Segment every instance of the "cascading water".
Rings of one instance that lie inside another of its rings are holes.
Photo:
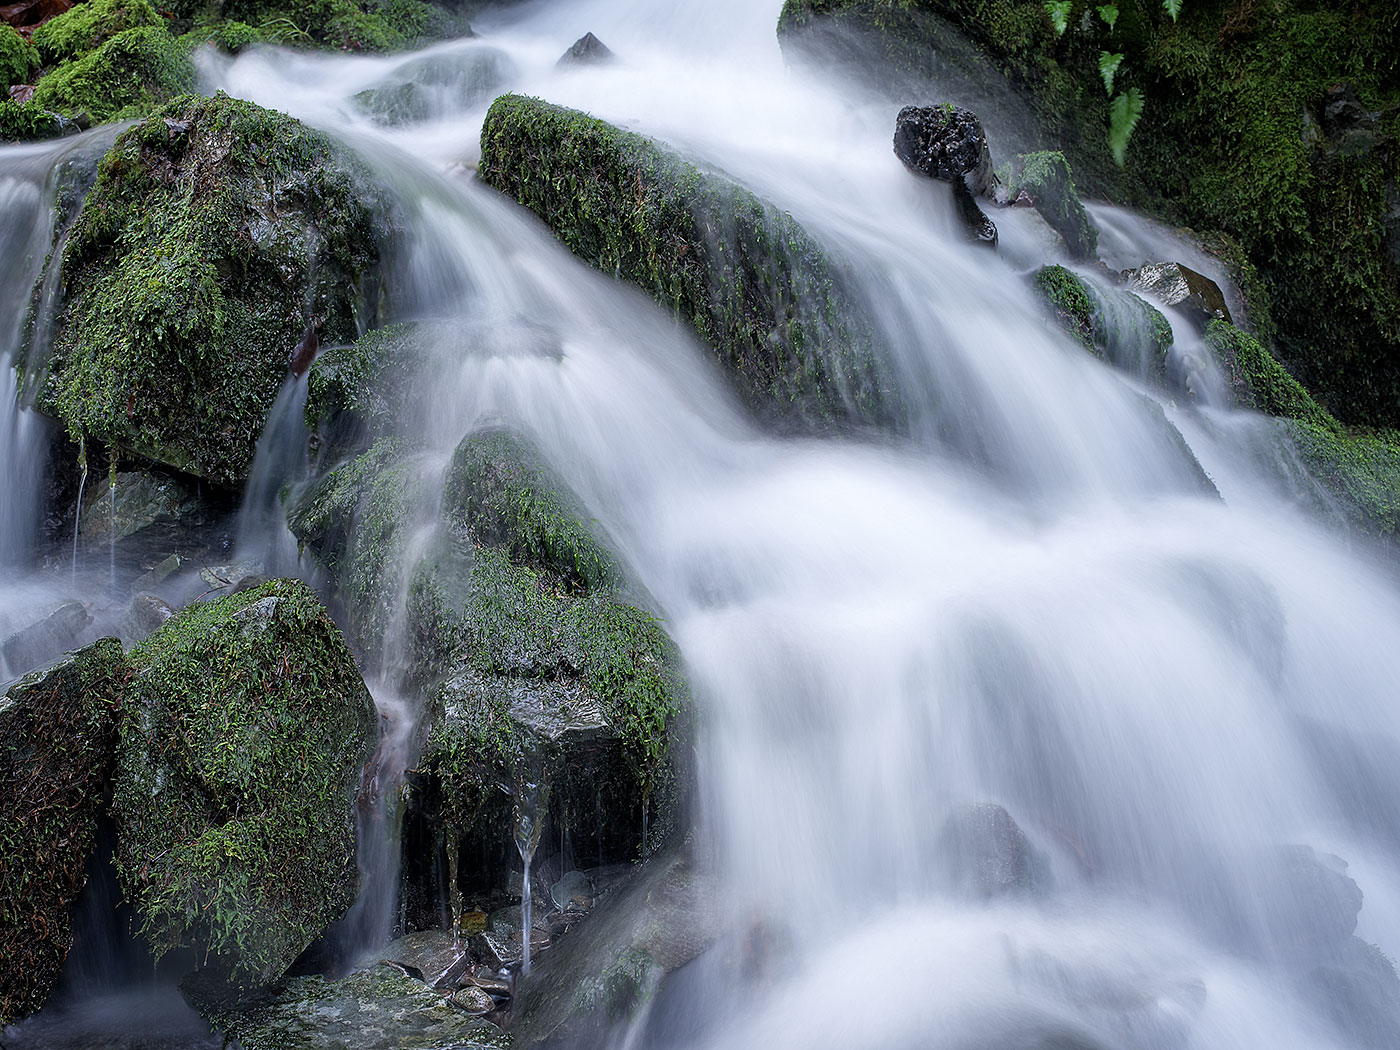
[[[205,64],[217,86],[344,134],[401,198],[416,235],[407,263],[421,314],[448,318],[405,435],[424,445],[427,472],[479,422],[503,419],[530,435],[627,557],[679,644],[707,714],[701,779],[731,923],[771,931],[783,954],[740,991],[717,976],[682,1022],[654,1016],[628,1039],[665,1047],[905,1047],[1306,1048],[1383,1046],[1384,1025],[1317,991],[1380,951],[1400,952],[1400,788],[1390,771],[1399,752],[1400,598],[1392,558],[1347,545],[1307,515],[1311,497],[1264,464],[1278,437],[1257,416],[1164,405],[1045,325],[1022,277],[1045,253],[1029,221],[1003,211],[1001,256],[961,244],[946,189],[909,178],[888,149],[894,106],[856,102],[783,66],[773,35],[779,0],[667,4],[595,0],[525,6],[478,26],[484,37],[437,50],[499,48],[509,85],[665,139],[777,201],[847,260],[891,356],[910,415],[908,434],[888,441],[778,440],[751,427],[703,348],[640,294],[582,266],[528,216],[462,172],[473,158],[485,102],[412,129],[376,129],[346,101],[402,61],[257,52]],[[1024,863],[1023,893],[984,899],[946,872],[965,822],[989,819]],[[1346,871],[1365,893],[1357,939],[1298,907],[1299,885],[1325,902]],[[622,57],[604,68],[555,70],[558,52],[589,29]],[[1120,215],[1109,244],[1115,266],[1151,261],[1165,249]],[[1219,493],[1203,487],[1167,420],[1177,425]],[[361,935],[369,943],[393,926],[381,911]],[[527,882],[537,825],[520,847]]]

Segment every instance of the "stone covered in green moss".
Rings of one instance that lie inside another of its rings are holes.
[[[69,61],[97,48],[106,41],[129,29],[164,25],[162,20],[149,0],[85,0],[37,27],[33,35],[33,42],[47,65]]]
[[[39,56],[35,47],[7,23],[0,23],[0,92],[7,92],[10,86],[28,83],[30,74],[39,64]]]
[[[1342,429],[1329,419],[1332,425],[1304,420],[1286,420],[1284,430],[1308,471],[1338,503],[1345,517],[1369,534],[1393,539],[1400,535],[1400,432],[1389,430],[1370,432]]]
[[[19,104],[4,98],[0,103],[0,141],[34,141],[57,137],[64,132],[63,122],[60,117],[30,102]]]
[[[1258,340],[1224,320],[1216,319],[1208,324],[1204,338],[1230,388],[1238,405],[1271,415],[1287,417],[1337,433],[1341,429],[1336,420],[1319,405]]]
[[[87,861],[95,846],[97,822],[111,772],[120,701],[121,644],[110,637],[75,652],[50,668],[32,673],[13,685],[0,701],[0,829],[0,954],[0,1028],[38,1009],[53,988],[72,943],[71,913],[87,878]]]
[[[39,81],[32,100],[36,106],[69,115],[85,113],[97,122],[144,116],[157,106],[196,86],[195,70],[185,50],[162,25],[129,29],[110,38],[95,50],[58,67]]]
[[[354,433],[348,437],[357,452],[367,443],[396,434],[416,403],[415,381],[420,378],[429,343],[446,333],[445,326],[415,322],[388,325],[366,333],[357,341],[322,349],[308,374],[307,426],[326,438],[337,423],[352,420]]]
[[[462,112],[485,101],[499,92],[514,72],[513,64],[505,53],[495,48],[474,45],[466,49],[430,54],[405,63],[372,86],[356,94],[354,99],[358,108],[379,123],[394,126],[416,123]]]
[[[274,31],[261,29],[239,21],[225,21],[207,25],[198,25],[179,37],[181,46],[189,50],[207,43],[228,54],[237,54],[246,48],[259,43],[273,43],[277,41]]]
[[[371,177],[344,149],[296,120],[220,94],[213,98],[183,97],[121,135],[107,156],[63,254],[64,295],[41,403],[62,418],[69,430],[230,487],[245,479],[263,423],[287,369],[287,359],[312,315],[322,319],[322,341],[351,341],[376,314],[381,294],[381,249],[390,236],[389,208]]]
[[[194,945],[216,970],[241,987],[277,980],[301,951],[348,909],[356,894],[355,793],[375,738],[374,705],[340,633],[315,596],[299,581],[278,580],[208,604],[196,605],[173,618],[131,653],[113,804],[118,830],[117,865],[125,893],[136,909],[142,931],[158,954],[181,945]]]
[[[1033,278],[1033,287],[1050,309],[1059,325],[1094,354],[1125,370],[1160,383],[1164,380],[1167,355],[1173,341],[1171,326],[1162,313],[1138,297],[1127,292],[1105,293],[1065,267],[1050,264],[1037,270]]]
[[[1023,193],[1029,196],[1038,211],[1050,226],[1060,234],[1071,257],[1082,260],[1095,258],[1097,251],[1097,231],[1080,201],[1069,166],[1062,153],[1055,151],[1039,151],[1020,156],[1009,191],[1013,199]]]
[[[240,21],[258,28],[268,39],[289,46],[308,46],[354,51],[393,51],[421,45],[430,41],[472,35],[465,19],[447,7],[421,0],[226,0],[217,8],[222,18]],[[191,17],[199,14],[204,0],[178,0],[177,9],[186,9]]]
[[[692,325],[730,373],[744,399],[761,417],[790,426],[820,426],[844,420],[888,425],[899,417],[894,395],[867,322],[843,287],[840,273],[813,238],[789,216],[723,176],[701,170],[651,140],[580,113],[531,98],[506,95],[491,105],[482,132],[481,177],[534,211],[576,255],[605,272],[631,280]]]

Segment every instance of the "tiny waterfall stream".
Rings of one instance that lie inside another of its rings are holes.
[[[437,51],[498,49],[512,73],[508,85],[667,141],[778,203],[850,263],[911,410],[908,433],[887,441],[778,439],[752,426],[704,347],[643,295],[577,262],[531,217],[472,176],[485,104],[407,129],[375,127],[347,99],[411,57],[343,57],[252,49],[236,59],[201,55],[208,83],[343,136],[398,196],[411,224],[409,313],[441,321],[431,372],[402,427],[434,476],[474,425],[503,419],[532,438],[627,558],[679,646],[705,715],[700,762],[705,827],[722,879],[725,923],[769,931],[783,945],[781,965],[743,984],[730,975],[687,984],[691,1007],[647,1016],[618,1045],[782,1050],[1025,1047],[1338,1049],[1357,1046],[1283,974],[1325,965],[1306,917],[1282,911],[1271,891],[1301,849],[1354,879],[1364,894],[1357,942],[1400,954],[1400,707],[1400,592],[1392,555],[1347,538],[1314,512],[1264,418],[1215,406],[1156,405],[1132,377],[1096,361],[1043,320],[1023,277],[1053,253],[1028,217],[1002,210],[999,254],[961,243],[947,188],[909,178],[888,147],[894,109],[785,67],[773,34],[781,0],[585,0],[514,7]],[[40,186],[55,153],[21,146],[0,152],[0,336],[12,347],[47,241]],[[967,900],[942,878],[950,818],[1001,805],[1024,831],[1043,893],[1034,899]],[[276,510],[278,490],[306,469],[299,428],[306,381],[289,380],[267,429],[245,503],[239,551],[285,573],[298,570],[296,550]],[[0,372],[0,564],[21,564],[34,541],[42,459],[32,413],[18,410],[13,369]],[[347,923],[357,944],[375,949],[395,926],[398,850],[389,800],[361,830],[366,889]],[[385,728],[378,791],[390,793],[408,763],[416,705],[400,693],[392,629],[373,689]],[[1127,211],[1095,207],[1113,266],[1180,250]],[[547,777],[518,788],[515,835],[525,872],[524,942],[529,962],[529,880]],[[557,70],[559,51],[590,30],[622,58],[589,70]],[[41,584],[17,572],[0,584],[0,616]],[[1206,493],[1166,420],[1176,425],[1220,494]]]

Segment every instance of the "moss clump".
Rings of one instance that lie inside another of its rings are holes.
[[[1170,324],[1162,313],[1138,297],[1127,292],[1107,292],[1096,288],[1071,271],[1059,265],[1041,267],[1033,277],[1033,287],[1050,309],[1058,324],[1092,353],[1119,367],[1159,383],[1165,379],[1167,355],[1174,340]]]
[[[381,52],[405,49],[436,40],[470,35],[470,28],[462,17],[426,0],[230,0],[219,7],[221,17],[253,25],[270,40],[290,46]],[[176,12],[186,11],[189,18],[202,15],[203,0],[182,0]]]
[[[197,26],[179,37],[180,45],[188,50],[207,43],[228,54],[237,54],[246,48],[258,43],[276,42],[275,34],[270,30],[265,30],[237,21],[228,21],[209,25]]]
[[[136,907],[143,933],[159,955],[180,945],[195,945],[237,986],[266,983],[281,976],[296,956],[353,902],[356,890],[354,794],[375,737],[374,705],[339,632],[315,596],[300,582],[281,580],[183,612],[132,651],[113,805],[118,827],[117,863],[124,890]]]
[[[0,100],[0,141],[34,141],[56,137],[63,132],[62,123],[58,116],[31,102],[18,104],[8,99]]]
[[[221,95],[211,98],[183,97],[121,135],[107,156],[63,254],[62,273],[65,292],[42,401],[76,433],[96,442],[117,445],[221,485],[236,486],[245,478],[266,416],[310,315],[322,318],[321,337],[325,342],[351,341],[379,307],[381,246],[389,239],[388,208],[369,174],[339,146],[291,118]]]
[[[1284,428],[1309,472],[1331,495],[1339,500],[1346,517],[1370,534],[1393,538],[1400,532],[1400,433],[1390,430],[1371,432],[1347,430],[1308,421],[1289,420]]]
[[[160,104],[196,86],[195,70],[186,52],[162,25],[130,29],[110,38],[96,50],[64,64],[40,79],[32,100],[35,105],[65,114],[86,113],[96,122],[144,116]]]
[[[631,280],[692,325],[731,374],[742,396],[761,417],[788,425],[816,426],[843,419],[884,425],[897,420],[896,404],[867,324],[843,288],[838,272],[817,243],[791,217],[724,177],[705,172],[648,139],[580,113],[530,98],[507,94],[491,105],[482,132],[481,177],[534,211],[576,255],[605,272]]]
[[[416,403],[414,385],[423,365],[425,340],[432,337],[432,326],[414,322],[390,325],[368,332],[355,342],[327,348],[316,358],[308,377],[309,386],[305,421],[313,431],[323,431],[345,416],[354,420],[355,438],[366,436],[372,439],[389,437],[398,431],[403,420],[411,415]]]
[[[1097,252],[1097,231],[1079,199],[1069,166],[1062,153],[1055,151],[1038,151],[1019,157],[1019,169],[1014,174],[1010,192],[1013,199],[1022,192],[1030,196],[1040,214],[1061,236],[1071,257],[1078,259],[1094,259]]]
[[[1256,339],[1224,320],[1214,319],[1208,324],[1204,338],[1232,389],[1237,404],[1272,415],[1286,417],[1335,433],[1340,431],[1340,426],[1287,371]]]
[[[7,92],[10,86],[29,82],[30,72],[39,66],[39,55],[33,44],[26,40],[12,27],[6,23],[0,23],[0,92]]]
[[[95,49],[104,42],[130,29],[164,25],[163,21],[149,0],[87,0],[37,27],[33,35],[33,42],[46,64],[55,64],[68,61]]]
[[[462,529],[476,542],[504,550],[515,563],[553,571],[575,592],[622,584],[622,574],[610,552],[600,543],[562,483],[535,454],[533,448],[505,428],[490,428],[470,434],[456,449],[444,485],[443,508],[452,524]]]
[[[38,1010],[53,987],[72,943],[71,914],[87,877],[86,864],[95,844],[97,823],[111,774],[120,701],[122,650],[118,641],[109,637],[76,652],[50,668],[30,674],[12,686],[0,701],[0,778],[6,786],[0,798],[0,932],[0,956],[6,961],[0,976],[0,1027]]]

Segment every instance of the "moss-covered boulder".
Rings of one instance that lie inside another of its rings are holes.
[[[1307,391],[1257,339],[1226,321],[1217,319],[1208,323],[1204,339],[1238,406],[1257,410],[1270,415],[1286,417],[1331,431],[1341,430],[1337,421],[1318,404]]]
[[[1165,381],[1168,354],[1173,342],[1171,326],[1161,312],[1131,293],[1097,287],[1063,266],[1050,265],[1039,268],[1031,283],[1059,325],[1092,353],[1129,372],[1158,383]]]
[[[1080,201],[1070,168],[1062,153],[1055,151],[1038,151],[1018,156],[1007,191],[1012,200],[1025,196],[1048,223],[1062,238],[1071,258],[1085,260],[1096,258],[1097,249],[1097,231]]]
[[[0,23],[0,92],[7,92],[12,85],[29,83],[30,73],[39,66],[39,54],[33,45],[8,24]]]
[[[44,62],[51,65],[68,61],[97,48],[106,41],[130,29],[165,25],[149,0],[85,0],[34,29],[32,40]]]
[[[392,437],[400,431],[404,420],[411,417],[420,392],[418,385],[435,341],[448,334],[449,325],[412,322],[388,325],[368,332],[357,341],[323,349],[309,370],[306,420],[308,427],[331,452],[359,453],[378,439]]]
[[[783,426],[809,429],[843,421],[885,425],[899,420],[898,406],[869,324],[846,289],[841,272],[811,236],[791,217],[722,175],[700,169],[659,144],[579,112],[530,98],[507,94],[491,105],[482,132],[481,177],[534,211],[576,255],[605,272],[631,280],[694,327],[732,377],[742,397],[761,418]]]
[[[471,29],[455,4],[435,4],[422,0],[226,0],[214,8],[220,17],[254,26],[267,39],[286,46],[323,48],[357,52],[388,52],[419,46],[432,41],[471,35]],[[174,0],[175,12],[185,17],[208,17],[209,0]]]
[[[502,50],[482,45],[472,45],[452,51],[430,54],[403,64],[372,86],[356,94],[354,100],[359,109],[378,123],[393,126],[405,125],[458,114],[498,94],[515,72],[514,65]]]
[[[48,111],[30,101],[22,104],[4,98],[0,103],[0,141],[9,142],[42,140],[56,137],[64,133],[66,121],[58,115]],[[74,133],[79,129],[72,127]]]
[[[163,25],[132,28],[112,37],[96,49],[58,67],[38,81],[32,101],[35,105],[67,115],[86,114],[95,122],[143,117],[159,105],[196,87],[196,73],[187,53]]]
[[[212,968],[241,987],[280,978],[297,955],[350,907],[357,892],[355,798],[361,772],[375,741],[374,705],[339,631],[314,595],[300,582],[280,580],[182,612],[131,652],[113,805],[118,835],[117,863],[124,891],[136,909],[142,932],[158,954],[181,945],[195,945]]]
[[[38,1009],[53,988],[72,943],[71,914],[86,880],[88,859],[95,846],[98,820],[111,776],[120,704],[122,649],[117,639],[107,638],[71,654],[52,667],[32,673],[10,687],[0,703],[0,806],[0,953],[0,1028]]]
[[[224,486],[235,487],[246,477],[265,418],[287,369],[287,360],[311,317],[322,319],[322,341],[351,342],[377,315],[384,282],[383,251],[391,234],[390,208],[368,172],[339,145],[291,118],[221,94],[213,98],[182,97],[121,135],[107,156],[65,248],[62,265],[63,293],[41,403],[75,432],[96,443],[113,444]],[[31,373],[46,363],[29,361]]]

